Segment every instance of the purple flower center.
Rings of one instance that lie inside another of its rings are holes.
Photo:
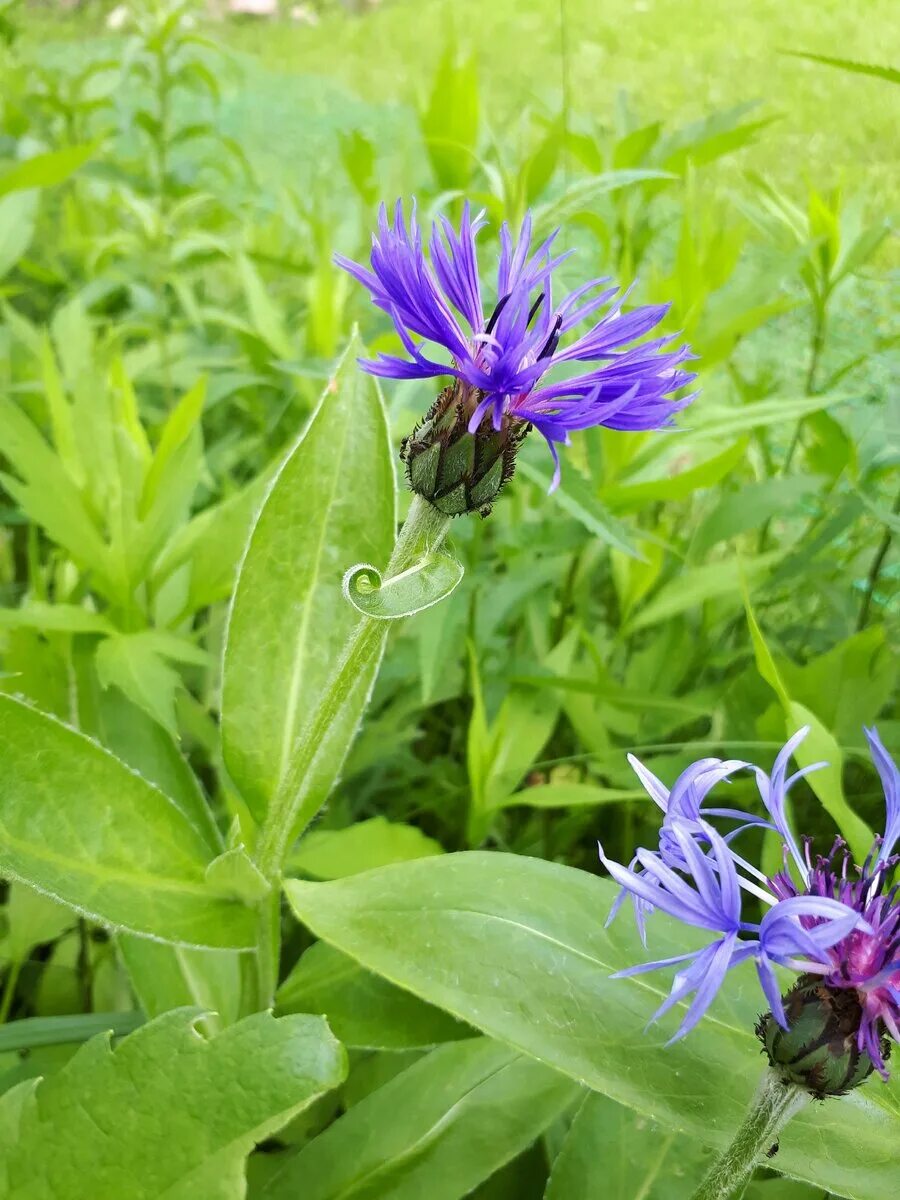
[[[804,847],[804,854],[809,866],[805,889],[798,890],[788,872],[781,872],[771,880],[772,891],[780,898],[801,895],[832,898],[858,913],[868,927],[857,927],[827,950],[829,969],[821,970],[825,982],[833,987],[856,989],[864,1002],[864,1023],[884,1021],[893,1034],[900,1009],[900,888],[887,886],[900,856],[881,857],[879,853],[882,843],[879,838],[863,867],[852,867],[844,840],[838,837],[829,855],[818,857],[814,867],[810,860],[808,839]],[[811,929],[821,922],[816,917],[800,917],[804,928]]]

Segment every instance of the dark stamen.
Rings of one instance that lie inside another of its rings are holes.
[[[532,306],[529,312],[526,328],[529,327],[537,312],[545,297],[545,293],[542,292]]]
[[[510,299],[511,293],[508,293],[499,300],[485,328],[485,334],[490,335],[502,311]]]
[[[560,340],[560,330],[562,321],[562,317],[558,316],[555,321],[552,331],[538,357],[539,360],[552,356],[557,348]]]

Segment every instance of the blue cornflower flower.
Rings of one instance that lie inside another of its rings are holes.
[[[339,255],[335,261],[368,289],[375,304],[390,316],[409,357],[382,354],[360,364],[373,375],[397,379],[453,376],[456,384],[443,395],[444,409],[429,414],[425,448],[412,439],[413,451],[425,453],[439,433],[446,449],[450,423],[435,425],[452,408],[454,442],[463,431],[491,445],[504,460],[496,476],[497,490],[511,473],[515,451],[528,428],[536,427],[548,442],[555,464],[552,488],[559,482],[558,444],[568,444],[571,432],[600,424],[620,431],[663,428],[692,397],[672,398],[696,378],[681,367],[692,355],[687,347],[671,348],[672,337],[638,342],[661,322],[668,305],[641,306],[623,314],[625,297],[605,279],[592,280],[553,304],[552,274],[569,255],[552,253],[556,232],[532,249],[532,220],[527,214],[516,240],[505,223],[501,226],[496,301],[485,309],[476,254],[476,236],[486,222],[465,204],[458,233],[445,216],[433,223],[427,255],[414,204],[408,227],[399,201],[392,224],[382,204],[368,269]],[[458,471],[446,480],[417,477],[410,471],[410,484],[432,501],[458,486]],[[497,457],[475,447],[474,480],[467,478],[467,494],[492,467]],[[543,379],[552,369],[568,364],[592,364],[587,370],[549,382]],[[425,352],[427,342],[448,352],[450,361],[438,361]],[[564,346],[564,338],[589,318],[595,318],[588,329]],[[496,436],[508,434],[510,454]]]
[[[639,849],[629,868],[609,860],[600,848],[600,858],[623,890],[609,917],[613,919],[625,894],[633,898],[642,934],[645,915],[655,909],[719,936],[704,949],[675,958],[640,964],[616,974],[621,977],[688,963],[676,974],[671,993],[653,1019],[693,993],[693,1000],[673,1040],[682,1037],[700,1021],[732,966],[752,958],[775,1023],[786,1031],[798,1002],[792,993],[786,1010],[772,966],[778,964],[802,973],[804,1005],[812,986],[816,1004],[841,1005],[841,1020],[851,1014],[853,1048],[850,1065],[841,1066],[840,1080],[851,1078],[861,1057],[886,1077],[884,1035],[900,1042],[900,894],[888,883],[899,858],[893,853],[900,837],[900,773],[873,729],[865,731],[884,790],[886,806],[885,832],[875,843],[864,865],[852,870],[841,839],[827,857],[811,858],[809,838],[800,843],[790,827],[785,803],[792,784],[822,763],[787,776],[789,758],[809,729],[802,729],[781,750],[770,774],[752,766],[767,818],[733,809],[704,807],[707,794],[714,785],[750,763],[704,759],[685,771],[671,792],[636,760],[631,761],[649,793],[665,812],[658,850]],[[770,879],[735,851],[732,842],[753,824],[777,831],[782,839],[785,868]],[[767,907],[761,922],[745,920],[742,900],[750,894]],[[739,825],[723,837],[709,818],[735,819]]]
[[[700,759],[683,772],[670,790],[643,764],[634,755],[628,754],[627,759],[646,791],[663,812],[658,855],[666,865],[677,870],[687,870],[688,866],[675,831],[676,826],[701,842],[708,841],[706,818],[715,816],[736,818],[742,822],[741,829],[748,823],[760,823],[762,818],[753,818],[739,810],[705,807],[706,797],[717,784],[729,778],[734,772],[752,765],[742,760],[722,760],[711,758]],[[653,907],[635,893],[631,893],[636,921],[642,940],[646,946],[645,916]],[[612,918],[629,894],[623,887],[611,913]],[[639,855],[630,863],[630,869],[642,874]],[[656,886],[651,875],[645,878],[650,887]]]
[[[742,892],[749,882],[737,871],[736,858],[713,826],[701,823],[711,851],[704,854],[693,835],[676,820],[670,829],[687,865],[682,871],[667,865],[659,852],[638,850],[637,859],[643,871],[630,870],[608,859],[600,847],[600,857],[612,877],[631,895],[687,924],[723,935],[704,949],[671,958],[640,964],[616,973],[613,978],[623,978],[674,965],[691,963],[676,974],[670,995],[653,1016],[655,1020],[691,993],[697,993],[672,1041],[681,1038],[697,1024],[710,1005],[730,968],[753,957],[764,993],[777,1015],[781,1004],[773,963],[802,970],[801,955],[820,963],[826,950],[861,924],[859,914],[837,901],[821,897],[799,898],[777,902],[775,896],[765,896],[772,906],[759,923],[743,919]],[[818,923],[809,931],[800,922],[801,915]],[[751,889],[758,895],[762,891],[754,884]]]
[[[794,862],[802,882],[798,885],[787,867],[770,881],[774,893],[783,904],[803,895],[834,898],[860,915],[860,925],[833,947],[821,967],[810,965],[805,969],[821,977],[826,987],[855,991],[861,1006],[858,1047],[869,1056],[883,1075],[887,1076],[881,1045],[884,1031],[900,1044],[900,885],[890,886],[900,856],[895,853],[900,836],[900,772],[874,729],[865,731],[872,757],[883,786],[886,809],[885,829],[861,866],[852,867],[844,840],[837,838],[829,854],[812,859],[809,839],[803,839],[802,850],[790,828],[785,809],[783,789],[773,788],[766,802],[775,825],[784,840],[785,854]]]

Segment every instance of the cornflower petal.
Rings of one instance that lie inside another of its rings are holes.
[[[753,952],[750,945],[740,946],[735,934],[729,934],[700,952],[692,966],[676,975],[670,995],[656,1011],[651,1020],[655,1021],[691,993],[695,992],[694,998],[677,1030],[666,1044],[670,1045],[686,1036],[703,1017],[718,993],[728,971]]]
[[[659,884],[662,893],[661,898],[655,901],[656,906],[675,915],[679,914],[671,910],[673,905],[678,906],[683,919],[687,919],[696,926],[716,930],[720,929],[720,910],[715,904],[702,894],[698,888],[693,887],[656,852],[638,849],[637,858],[644,871],[642,880],[649,876]]]
[[[731,967],[752,956],[774,1020],[791,1034],[774,967],[775,963],[803,975],[791,994],[793,1005],[820,1005],[816,1019],[842,1021],[857,1011],[855,1036],[860,1050],[886,1078],[884,1038],[900,1041],[900,883],[888,886],[898,859],[894,852],[900,832],[900,773],[875,732],[867,729],[873,759],[885,789],[886,829],[861,867],[852,867],[843,839],[838,838],[828,856],[811,860],[808,839],[802,853],[787,816],[786,797],[790,787],[816,766],[807,766],[788,777],[788,762],[807,730],[801,730],[780,750],[770,775],[752,766],[770,821],[732,808],[705,806],[709,789],[745,763],[701,759],[686,770],[671,791],[636,760],[629,760],[664,814],[659,851],[639,849],[629,871],[603,860],[624,890],[614,905],[618,910],[627,891],[640,914],[658,908],[684,923],[722,935],[700,951],[625,968],[616,975],[623,977],[671,966],[680,966],[669,995],[656,1016],[696,993],[674,1038],[681,1037],[699,1021]],[[774,829],[783,839],[785,859],[792,856],[803,875],[799,886],[785,870],[769,880],[729,845],[743,831],[754,826]],[[769,906],[758,925],[741,919],[742,892],[749,892]],[[724,838],[711,822],[712,817],[742,822]],[[843,1023],[829,1027],[837,1045],[847,1035]],[[849,991],[855,998],[837,1010],[835,997]],[[771,1056],[780,1052],[774,1042],[764,1041]],[[821,1078],[810,1074],[811,1086],[821,1087]]]
[[[658,806],[665,812],[667,811],[669,791],[656,776],[630,752],[626,757],[629,764],[639,779],[645,790]]]
[[[359,365],[370,374],[376,377],[404,380],[430,378],[453,372],[451,368],[418,357],[411,362],[390,355],[380,354],[374,359],[359,359]]]
[[[678,902],[677,897],[671,896],[661,888],[649,883],[643,874],[628,869],[612,860],[607,858],[601,845],[598,845],[600,859],[610,875],[625,891],[654,907],[658,906],[672,915],[685,919],[684,913],[688,913],[688,922],[693,924],[692,915],[686,905]],[[672,911],[672,905],[677,906],[677,911]]]
[[[740,918],[740,902],[736,881],[732,890],[731,885],[734,879],[734,870],[726,853],[730,874],[727,867],[720,873],[716,871],[711,861],[700,850],[694,837],[686,831],[680,822],[676,821],[670,826],[687,865],[687,869],[708,911],[718,919],[718,928],[728,928],[730,922],[736,925]],[[710,826],[704,830],[712,838],[717,836]],[[735,897],[737,901],[737,915],[733,913]],[[715,862],[720,863],[717,854]],[[726,888],[729,894],[726,902]]]
[[[612,979],[629,978],[696,959],[703,951],[693,951],[679,955],[636,965],[617,971],[608,976]]]
[[[609,301],[619,290],[616,286],[608,287],[602,286],[609,282],[609,278],[601,278],[590,282],[570,293],[557,309],[557,315],[562,318],[560,328],[562,333],[568,332]],[[590,300],[582,304],[578,304],[582,297],[599,287],[603,289]]]
[[[726,780],[737,771],[751,766],[742,760],[720,760],[708,758],[698,761],[681,774],[670,792],[668,809],[670,815],[679,814],[697,819],[701,813],[701,807],[707,795],[717,784]]]
[[[882,782],[885,799],[886,813],[885,832],[878,851],[878,861],[882,862],[891,856],[900,836],[900,771],[884,746],[876,729],[864,729],[874,764]]]
[[[753,951],[749,946],[741,947],[737,941],[736,935],[729,935],[715,946],[715,950],[702,972],[697,972],[699,980],[696,984],[696,994],[679,1028],[666,1045],[670,1045],[686,1036],[699,1022],[706,1013],[719,991],[729,970]]]
[[[764,994],[775,1019],[782,1028],[787,1029],[788,1024],[781,996],[781,989],[770,961],[764,952],[760,952],[756,957],[757,974]]]
[[[443,215],[433,228],[430,246],[432,261],[439,283],[458,311],[464,315],[474,334],[482,331],[483,323],[483,308],[474,239],[485,224],[483,213],[471,220],[469,201],[464,204],[459,236],[457,235],[448,219]]]
[[[780,901],[765,913],[760,926],[759,941],[768,956],[780,962],[805,956],[815,962],[828,964],[827,950],[842,940],[856,928],[866,924],[860,914],[848,906],[826,898],[800,896]],[[803,917],[823,922],[807,928],[800,922]]]
[[[786,811],[786,802],[789,786],[785,781],[786,768],[795,749],[806,737],[810,730],[808,725],[803,727],[790,738],[778,755],[770,776],[757,767],[756,771],[757,783],[762,801],[769,812],[776,829],[781,836],[804,880],[807,876],[807,864],[789,824]],[[791,783],[799,776],[791,777]]]
[[[608,315],[560,354],[559,361],[576,361],[591,360],[607,356],[610,352],[639,338],[644,336],[659,324],[669,311],[670,305],[658,305],[639,308],[624,316],[617,309],[611,320]]]

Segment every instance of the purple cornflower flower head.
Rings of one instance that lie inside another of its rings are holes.
[[[787,775],[789,757],[809,730],[803,729],[778,754],[771,775],[753,767],[767,819],[735,809],[704,806],[711,787],[748,763],[701,760],[683,774],[670,792],[636,760],[631,760],[646,789],[665,812],[659,850],[640,849],[629,868],[609,860],[600,848],[600,858],[623,890],[609,917],[614,917],[625,894],[633,898],[642,935],[645,915],[657,908],[685,923],[720,935],[705,949],[673,959],[640,964],[617,974],[627,976],[687,963],[677,974],[670,994],[653,1019],[692,993],[694,998],[673,1040],[683,1036],[701,1019],[732,966],[752,958],[771,1011],[771,1027],[789,1030],[804,1006],[820,1005],[833,1049],[838,1010],[844,1032],[850,1011],[853,1043],[835,1076],[845,1088],[863,1080],[874,1067],[886,1078],[886,1035],[900,1043],[900,893],[889,882],[900,857],[893,852],[900,838],[900,773],[873,729],[865,731],[884,790],[886,806],[885,834],[877,839],[863,866],[852,869],[841,839],[827,857],[812,858],[809,838],[799,842],[791,828],[785,804],[791,786],[815,766]],[[753,824],[776,831],[782,839],[785,868],[770,879],[734,850],[733,840]],[[784,1005],[773,969],[775,963],[802,973],[804,978]],[[766,906],[761,922],[746,920],[743,910],[747,896]],[[724,838],[710,822],[711,817],[739,822]],[[810,1080],[827,1078],[827,1069],[818,1061]]]
[[[831,898],[797,897],[777,903],[755,880],[738,871],[739,860],[713,826],[703,822],[703,831],[711,849],[704,853],[693,834],[676,820],[671,830],[687,865],[682,870],[667,865],[660,852],[639,850],[636,857],[642,871],[628,869],[608,859],[600,847],[600,857],[613,879],[652,909],[658,909],[689,925],[722,935],[703,950],[631,967],[616,973],[613,978],[623,978],[682,963],[692,964],[676,974],[670,995],[654,1015],[655,1020],[691,993],[697,993],[672,1041],[685,1036],[704,1015],[731,968],[752,957],[764,992],[776,1014],[782,1009],[773,963],[799,969],[804,954],[820,965],[828,948],[859,925],[859,914]],[[772,905],[760,922],[744,920],[742,891],[746,889],[765,899]],[[802,915],[810,919],[810,929],[800,922]],[[751,868],[751,875],[765,876]]]
[[[552,253],[557,232],[533,249],[531,216],[526,216],[517,239],[505,224],[501,227],[496,299],[485,307],[476,254],[476,236],[486,223],[482,215],[473,218],[466,203],[458,233],[445,216],[432,225],[427,254],[414,203],[408,228],[400,201],[391,223],[382,204],[368,269],[339,255],[335,261],[368,289],[374,303],[391,317],[408,357],[381,354],[360,364],[372,374],[397,380],[449,376],[455,379],[407,446],[407,463],[439,441],[444,452],[465,433],[488,446],[475,446],[466,459],[465,494],[455,494],[446,508],[454,512],[475,510],[479,498],[490,492],[488,503],[512,473],[516,448],[532,426],[548,441],[555,466],[553,488],[559,480],[558,444],[568,444],[571,432],[597,425],[622,430],[650,430],[667,426],[692,397],[673,398],[696,377],[681,366],[692,357],[687,347],[671,348],[671,337],[639,342],[664,318],[668,305],[641,306],[623,314],[624,299],[606,278],[590,281],[554,304],[552,275],[568,255]],[[432,471],[409,472],[411,486],[433,502],[457,490],[461,476],[458,467],[443,479],[438,454]],[[549,371],[575,363],[578,372],[547,381]],[[426,344],[442,348],[450,361],[435,360]],[[590,317],[591,325],[577,337],[572,332]],[[478,486],[490,471],[494,488]]]
[[[771,879],[772,889],[782,903],[801,895],[834,898],[860,915],[861,924],[832,946],[823,964],[805,968],[830,988],[856,991],[862,1009],[858,1035],[858,1047],[868,1055],[885,1078],[887,1074],[881,1047],[884,1030],[900,1044],[900,888],[890,882],[900,858],[894,851],[900,838],[900,772],[874,730],[865,730],[872,757],[884,789],[886,809],[885,833],[877,839],[863,865],[853,868],[844,840],[838,837],[828,855],[812,858],[809,839],[803,839],[802,851],[787,822],[784,812],[783,792],[773,789],[768,806],[784,839],[786,851],[798,867],[802,882],[798,884],[787,868]],[[804,919],[804,926],[814,928],[814,920]]]

